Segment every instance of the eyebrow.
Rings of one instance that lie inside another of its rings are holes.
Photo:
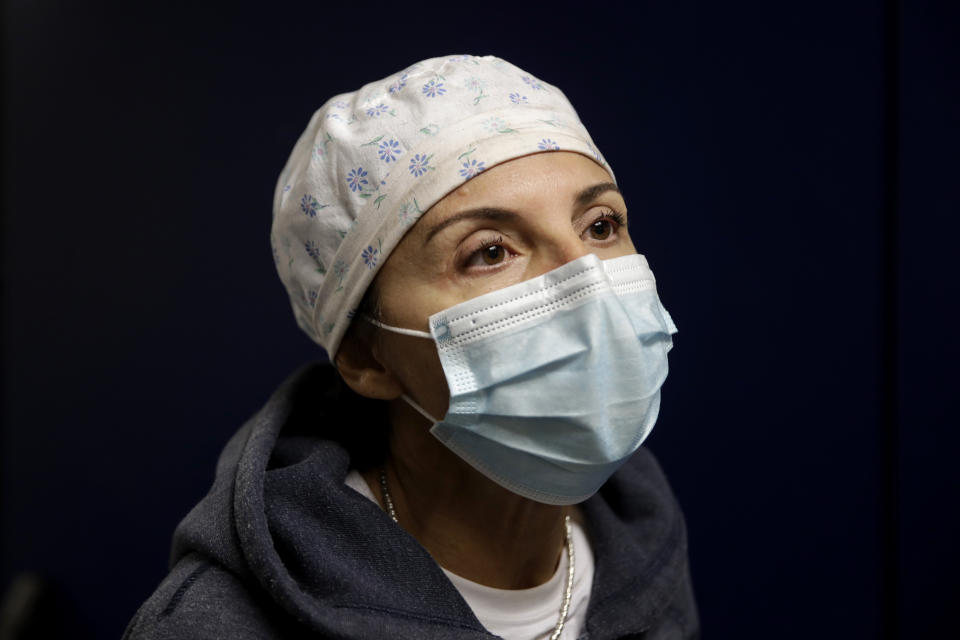
[[[445,228],[449,226],[468,219],[483,219],[497,221],[513,220],[521,217],[517,213],[506,209],[491,207],[481,207],[460,212],[438,223],[431,227],[426,236],[425,243],[430,241],[435,235]]]
[[[577,206],[585,206],[589,204],[598,197],[604,193],[611,191],[621,194],[617,185],[611,182],[599,183],[590,187],[585,188],[575,195],[574,202]]]
[[[478,219],[497,221],[515,220],[521,217],[518,213],[510,210],[496,207],[480,207],[459,212],[432,226],[427,233],[424,243],[428,242],[438,233],[447,227],[465,220]],[[589,204],[602,194],[612,190],[619,194],[620,190],[615,183],[605,182],[588,187],[577,193],[573,199],[574,204],[579,207],[585,206]]]

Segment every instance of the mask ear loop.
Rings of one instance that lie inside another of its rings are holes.
[[[405,401],[415,410],[419,413],[431,423],[431,425],[436,425],[439,421],[432,416],[408,395],[405,393],[400,396]]]
[[[363,315],[362,317],[373,325],[385,330],[404,335],[423,338],[432,340],[433,336],[427,332],[399,327],[395,327],[378,321],[367,315]]]
[[[433,336],[429,333],[417,330],[395,327],[378,321],[368,315],[362,315],[364,319],[374,325],[382,329],[404,335],[423,338],[433,340]],[[439,421],[432,416],[407,394],[403,393],[400,397],[433,425],[437,424]]]

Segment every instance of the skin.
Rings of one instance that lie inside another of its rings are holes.
[[[459,187],[429,209],[399,243],[376,277],[383,323],[428,332],[428,316],[461,302],[540,275],[592,252],[603,259],[637,253],[626,229],[626,203],[616,190],[607,171],[581,154],[556,151],[525,156],[492,167]],[[399,397],[405,392],[439,420],[445,415],[450,396],[434,342],[379,330],[373,339],[364,339],[361,332],[349,332],[334,359],[346,383],[362,396],[389,401],[392,432],[386,473],[400,525],[416,538],[441,566],[474,582],[502,589],[528,588],[544,583],[554,574],[563,548],[563,515],[578,516],[575,508],[541,504],[512,493],[482,475],[429,434],[430,423]],[[370,470],[364,478],[382,504],[377,470]],[[500,213],[473,214],[494,207]]]

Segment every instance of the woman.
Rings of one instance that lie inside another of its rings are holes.
[[[213,489],[176,529],[170,574],[129,625],[129,638],[217,637],[454,638],[691,638],[700,633],[688,570],[683,517],[653,456],[639,447],[656,419],[674,325],[656,295],[652,273],[629,239],[626,207],[612,173],[560,90],[495,57],[460,56],[427,60],[356,92],[335,97],[315,113],[278,180],[271,238],[276,263],[301,328],[329,353],[336,369],[315,363],[296,372],[232,439],[221,456]]]

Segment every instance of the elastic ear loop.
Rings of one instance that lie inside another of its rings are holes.
[[[407,402],[410,406],[424,417],[433,425],[437,424],[439,422],[417,403],[408,395],[405,393],[401,395],[402,399]]]
[[[396,327],[382,323],[367,315],[361,316],[373,325],[386,330],[405,335],[433,340],[433,336],[429,333],[417,330]],[[440,422],[432,416],[407,394],[403,393],[400,397],[425,418],[433,425]]]
[[[424,338],[432,340],[433,336],[427,332],[388,325],[377,320],[367,315],[363,315],[362,317],[375,326],[396,333],[416,337]]]

